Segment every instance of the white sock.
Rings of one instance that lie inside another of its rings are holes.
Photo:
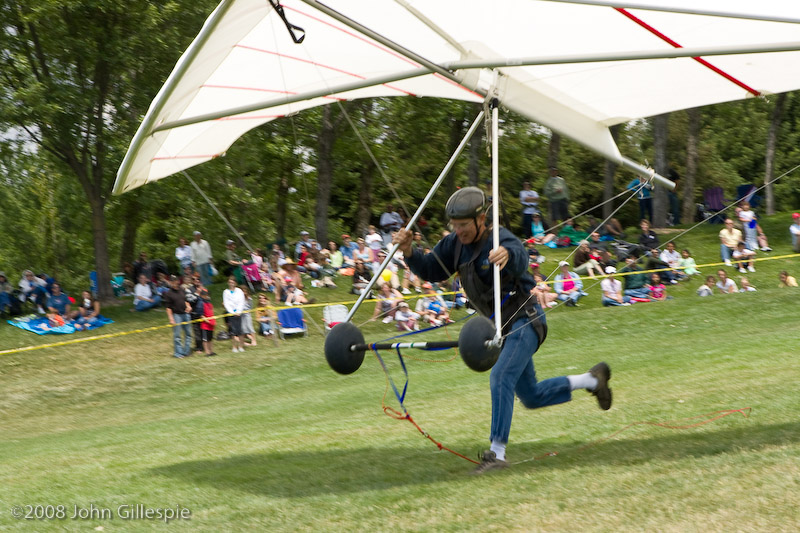
[[[594,390],[598,384],[598,380],[588,372],[580,375],[568,375],[567,378],[568,378],[571,390],[581,389]]]
[[[490,450],[494,452],[498,460],[505,461],[505,453],[506,445],[495,441],[492,441],[490,448]]]

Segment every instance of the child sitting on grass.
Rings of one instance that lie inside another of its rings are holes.
[[[713,295],[713,289],[717,279],[713,276],[707,276],[704,284],[700,286],[697,290],[697,294],[702,297],[710,296]]]
[[[688,276],[700,275],[701,273],[697,268],[696,261],[692,258],[688,249],[683,249],[681,253],[681,260],[679,261],[679,265],[684,273]]]
[[[647,287],[649,293],[649,297],[651,300],[660,301],[666,300],[667,298],[665,286],[661,281],[661,276],[657,273],[651,273],[651,283]]]
[[[417,321],[420,315],[413,311],[411,311],[407,302],[404,301],[400,302],[397,310],[395,313],[394,318],[397,323],[398,330],[403,331],[412,331],[418,329]]]

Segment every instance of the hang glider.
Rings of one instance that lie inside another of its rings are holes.
[[[118,171],[114,194],[119,194],[222,155],[242,134],[266,122],[316,106],[343,100],[392,96],[435,97],[481,102],[496,97],[500,105],[566,136],[620,164],[644,172],[644,168],[621,155],[608,130],[609,126],[676,110],[800,89],[800,3],[793,0],[694,0],[618,2],[595,0],[443,0],[410,2],[406,0],[284,0],[223,0],[206,22],[153,101]]]

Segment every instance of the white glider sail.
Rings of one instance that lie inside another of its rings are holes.
[[[558,132],[619,163],[632,165],[618,151],[607,127],[612,125],[676,110],[800,89],[800,2],[792,0],[700,0],[631,2],[518,0],[431,0],[411,2],[404,0],[285,0],[277,10],[269,0],[223,0],[182,57],[151,105],[118,172],[114,192],[118,194],[222,155],[239,136],[268,121],[336,100],[392,96],[437,97],[482,102],[488,96],[498,98],[501,105]]]

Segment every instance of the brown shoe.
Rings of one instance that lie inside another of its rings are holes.
[[[510,464],[506,461],[497,459],[495,452],[488,450],[478,455],[482,462],[470,473],[473,475],[479,475],[494,470],[506,469]]]
[[[600,362],[590,369],[589,373],[598,380],[598,386],[592,391],[590,391],[592,395],[596,396],[601,409],[606,410],[610,409],[612,402],[612,391],[608,386],[608,382],[611,378],[611,374],[610,367],[604,362]]]

